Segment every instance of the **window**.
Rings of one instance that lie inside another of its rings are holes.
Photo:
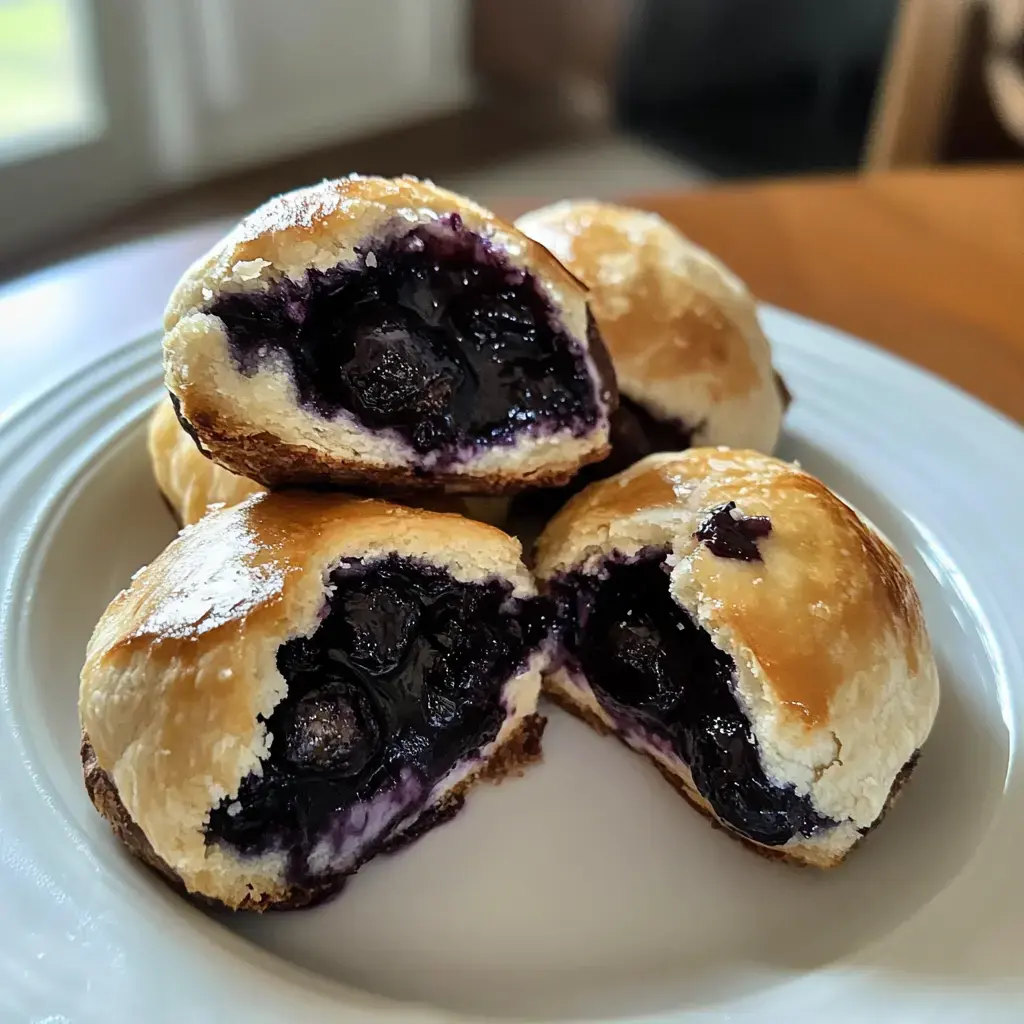
[[[93,138],[102,131],[106,114],[96,93],[86,26],[82,24],[82,15],[88,13],[70,0],[0,0],[0,162],[9,162]]]
[[[0,260],[25,251],[163,190],[305,149],[318,148],[463,104],[469,92],[465,38],[466,0],[147,0],[0,0]]]

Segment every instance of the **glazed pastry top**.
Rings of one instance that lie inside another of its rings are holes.
[[[594,484],[572,500],[547,527],[537,546],[537,573],[543,579],[577,568],[598,572],[601,560],[613,551],[628,557],[646,548],[669,548],[672,596],[737,664],[737,688],[761,743],[763,757],[781,779],[810,782],[830,765],[843,763],[849,787],[842,795],[817,801],[824,814],[873,821],[888,790],[870,786],[871,765],[891,764],[893,776],[927,736],[938,706],[938,678],[918,596],[904,563],[881,535],[818,480],[790,464],[754,452],[723,449],[693,449],[685,453],[652,455],[616,477]]]

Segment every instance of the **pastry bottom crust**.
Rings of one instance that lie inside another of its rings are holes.
[[[218,416],[206,413],[195,415],[202,428],[202,450],[235,473],[251,478],[272,490],[287,488],[328,489],[353,487],[389,492],[445,491],[451,494],[493,495],[512,494],[528,488],[561,486],[568,483],[584,465],[604,459],[611,450],[607,444],[560,458],[552,455],[544,465],[529,469],[517,468],[514,457],[509,457],[509,467],[461,473],[438,471],[425,472],[410,466],[368,466],[364,461],[336,458],[311,448],[290,444],[270,432],[248,435],[232,429]],[[179,411],[179,421],[194,438],[198,433]]]
[[[464,805],[467,791],[480,781],[500,782],[506,777],[520,775],[525,767],[541,758],[541,738],[548,720],[537,713],[523,718],[502,746],[495,751],[491,758],[441,797],[433,807],[427,809],[402,832],[388,836],[383,842],[373,846],[349,874],[312,887],[294,886],[283,899],[257,894],[237,909],[250,911],[287,910],[317,905],[340,892],[351,875],[364,863],[379,853],[393,853],[405,847],[430,830],[454,818]],[[85,786],[93,805],[108,822],[114,833],[132,853],[164,878],[172,887],[198,905],[210,908],[229,909],[221,901],[188,891],[176,873],[153,849],[147,838],[128,813],[111,778],[100,766],[87,735],[82,735],[81,754]]]
[[[796,850],[762,845],[738,833],[720,820],[701,795],[682,778],[652,756],[643,754],[672,786],[679,793],[717,829],[722,831],[765,859],[783,862],[800,867],[834,868],[840,864],[850,852],[861,844],[866,836],[882,822],[915,768],[919,757],[917,750],[896,776],[881,812],[871,826],[864,831],[853,845],[841,853],[832,853],[822,850],[813,858]],[[642,753],[630,746],[622,735],[610,727],[589,708],[580,705],[564,690],[545,686],[544,693],[552,702],[584,722],[599,734],[613,736],[634,753]]]

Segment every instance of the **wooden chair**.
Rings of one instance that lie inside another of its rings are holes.
[[[901,0],[888,59],[865,152],[865,169],[874,170],[938,163],[956,146],[950,134],[955,131],[958,100],[970,95],[975,107],[987,102],[995,128],[1024,148],[1024,0]],[[1004,158],[1013,154],[1013,148],[994,143],[992,157]],[[984,158],[984,145],[976,157]],[[978,44],[977,27],[982,33]]]

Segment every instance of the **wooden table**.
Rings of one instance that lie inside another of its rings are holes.
[[[859,335],[936,372],[1018,419],[1024,421],[1024,168],[1008,170],[928,172],[734,186],[641,198],[638,203],[659,211],[729,264],[763,299]],[[180,272],[221,234],[222,224],[208,224],[62,264],[0,289],[0,410],[50,380],[70,373],[102,353],[158,325],[164,301]]]
[[[937,373],[1018,420],[1024,420],[1024,167],[1002,170],[913,172],[763,184],[640,199],[640,203],[657,210],[726,262],[764,300],[856,334]]]

